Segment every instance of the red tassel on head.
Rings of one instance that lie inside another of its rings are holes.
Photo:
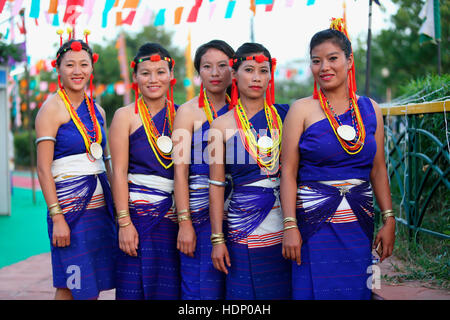
[[[234,79],[232,80],[231,91],[231,100],[229,106],[229,110],[233,109],[237,104],[239,92],[238,94],[237,81],[238,80]]]
[[[138,107],[139,91],[138,84],[135,82],[133,82],[132,85],[132,89],[134,90],[135,94],[135,114],[139,113],[138,112]]]
[[[269,106],[273,105],[272,104],[271,93],[270,85],[271,86],[270,82],[269,82],[266,92],[266,101]]]
[[[170,85],[169,89],[167,93],[167,97],[170,102],[169,109],[170,107],[170,111],[173,115],[175,112],[174,101],[173,92],[173,88],[177,81],[175,78],[171,80],[170,81]]]
[[[94,65],[98,60],[99,56],[97,53],[93,53],[92,59],[93,57],[93,61]]]
[[[272,58],[271,64],[272,62],[271,72],[270,89],[271,99],[271,103],[274,104],[275,104],[275,88],[274,75],[276,67],[276,64],[277,62],[275,58]]]
[[[198,104],[199,108],[203,108],[204,106],[204,92],[203,83],[201,83],[199,95],[199,99]]]
[[[94,106],[93,95],[93,78],[94,78],[93,74],[91,74],[90,79],[90,83],[89,87],[90,93],[90,98],[92,107]]]
[[[57,63],[56,59],[54,60],[52,60],[51,63],[52,67],[56,68],[56,61]]]
[[[319,93],[317,88],[317,84],[315,80],[314,83],[314,88],[313,95],[313,99],[319,99]]]
[[[61,79],[60,81],[61,76],[59,74],[58,76],[58,85],[61,90],[63,89],[63,87],[61,83]]]

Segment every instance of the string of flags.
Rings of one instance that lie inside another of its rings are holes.
[[[200,10],[210,10],[208,15],[210,20],[215,15],[220,15],[216,11],[217,3],[227,3],[225,7],[225,12],[221,14],[224,19],[232,19],[235,10],[237,0],[195,0],[192,7],[178,6],[174,8],[172,1],[170,7],[156,8],[152,8],[150,2],[135,0],[105,0],[103,10],[101,10],[101,27],[105,28],[111,25],[113,21],[115,12],[115,26],[128,25],[134,25],[138,9],[142,14],[141,21],[137,22],[144,25],[148,25],[152,16],[154,15],[154,26],[166,25],[170,20],[175,26],[182,22],[183,13],[188,11],[185,22],[190,23],[196,23]],[[4,11],[6,3],[11,3],[10,8],[11,17],[17,16],[23,6],[27,6],[28,17],[35,20],[35,25],[39,24],[38,19],[43,15],[47,23],[57,27],[63,24],[75,26],[80,16],[85,16],[88,25],[95,13],[94,8],[95,4],[95,0],[49,0],[48,7],[39,0],[24,1],[22,0],[0,0],[0,14]],[[283,1],[285,7],[292,7],[295,0],[249,0],[249,8],[255,16],[257,6],[265,6],[265,12],[271,12],[275,5],[283,5]],[[302,0],[308,6],[314,5],[316,0]],[[180,4],[184,2],[179,1]]]

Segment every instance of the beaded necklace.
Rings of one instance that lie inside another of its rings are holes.
[[[249,121],[240,99],[238,99],[238,102],[234,110],[234,115],[242,142],[246,150],[253,158],[257,163],[259,167],[266,171],[266,173],[273,171],[278,162],[281,150],[282,128],[282,122],[275,107],[272,105],[269,106],[265,100],[264,103],[264,109],[267,122],[267,131],[269,129],[272,139],[265,135],[261,137],[259,135],[256,131],[252,123]]]
[[[203,102],[199,101],[199,106],[203,109],[209,123],[211,124],[213,120],[217,118],[218,116],[216,111],[207,94],[205,89],[201,88],[201,90],[203,89],[203,94],[199,94],[199,100],[203,98]],[[230,98],[227,93],[226,95],[226,101],[229,105],[230,103]]]
[[[319,98],[320,104],[339,142],[344,150],[351,155],[359,153],[363,148],[366,135],[364,124],[357,104],[354,97],[350,97],[350,107],[352,118],[352,126],[343,125],[339,118],[332,108],[322,91],[320,89]],[[347,138],[347,133],[353,129],[357,134],[349,134],[350,138]]]
[[[155,125],[149,110],[145,103],[144,99],[141,96],[138,101],[138,111],[146,133],[148,141],[158,161],[165,169],[169,169],[173,164],[171,155],[172,151],[172,142],[170,136],[164,136],[164,134],[167,121],[169,125],[169,134],[171,135],[173,128],[173,121],[175,114],[170,111],[171,108],[169,108],[166,101],[165,107],[166,109],[166,113],[162,133],[161,135]],[[167,165],[162,161],[160,157],[161,157],[167,160],[171,160],[171,162]]]
[[[96,160],[101,158],[103,154],[103,148],[101,147],[102,137],[101,127],[95,114],[95,110],[93,105],[85,93],[84,94],[89,114],[93,125],[93,129],[89,130],[80,119],[67,94],[63,88],[59,88],[57,92],[62,99],[66,108],[70,115],[72,120],[82,136],[85,144],[87,154],[92,156]],[[90,135],[89,132],[93,132],[93,136]]]

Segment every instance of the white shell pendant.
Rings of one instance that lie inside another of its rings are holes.
[[[163,135],[163,136],[158,137],[157,141],[156,142],[157,146],[162,153],[168,154],[172,152],[173,144],[171,138]]]
[[[347,141],[352,141],[354,140],[356,136],[356,132],[354,128],[352,126],[346,125],[342,125],[337,128],[337,132],[339,136],[343,139]]]
[[[92,143],[91,143],[89,153],[97,160],[101,159],[103,155],[103,151],[102,147],[99,143],[96,142]]]
[[[268,149],[273,147],[273,140],[269,137],[265,135],[258,139],[257,144],[260,149]]]

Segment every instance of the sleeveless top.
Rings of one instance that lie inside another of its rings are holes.
[[[136,174],[155,175],[169,179],[173,179],[174,173],[173,166],[166,170],[159,162],[154,153],[148,141],[144,126],[142,125],[129,136],[129,162],[128,173]],[[170,136],[169,125],[167,121],[164,128],[164,122],[166,114],[166,108],[162,108],[153,118],[153,121],[159,133],[162,135],[163,127],[165,136]],[[162,161],[165,165],[169,165],[170,161],[159,156]],[[178,105],[175,105],[175,110],[178,110]]]
[[[243,144],[240,137],[239,131],[237,131],[231,138],[226,141],[226,158],[225,156],[226,173],[231,174],[234,186],[247,184],[267,178],[268,176],[264,170],[260,168],[256,162],[249,153],[248,153]],[[257,113],[249,120],[253,125],[256,131],[261,135],[267,127],[267,119],[263,108],[262,110]],[[284,120],[288,111],[289,105],[285,104],[274,104],[275,107],[280,117],[281,121],[285,121]],[[280,172],[279,171],[273,175],[269,175],[269,177],[278,177]],[[270,137],[270,133],[268,129],[266,134]]]
[[[208,134],[210,127],[210,123],[206,120],[198,130],[193,133],[191,145],[191,163],[189,167],[189,176],[198,175],[209,175],[209,164],[208,153],[206,149],[208,142]],[[217,115],[218,117],[228,112],[228,104],[227,104],[217,111]]]
[[[71,120],[63,124],[58,128],[54,150],[54,155],[53,160],[76,154],[86,153],[86,147],[82,136],[72,119]],[[88,130],[93,130],[93,126],[85,99],[76,110],[76,112],[81,120]],[[95,114],[101,127],[102,137],[102,148],[105,148],[107,138],[103,126],[105,122],[96,105],[94,103]]]
[[[377,125],[377,121],[374,108],[369,98],[362,96],[358,99],[358,104],[365,128],[366,132],[365,144],[359,153],[352,155],[348,154],[341,146],[329,122],[326,118],[314,123],[305,130],[300,139],[299,144],[299,149],[300,157],[297,182],[310,181],[342,180],[355,178],[368,181],[372,167],[377,148],[375,137],[375,133]],[[342,124],[352,125],[351,114],[350,110],[339,116]]]

